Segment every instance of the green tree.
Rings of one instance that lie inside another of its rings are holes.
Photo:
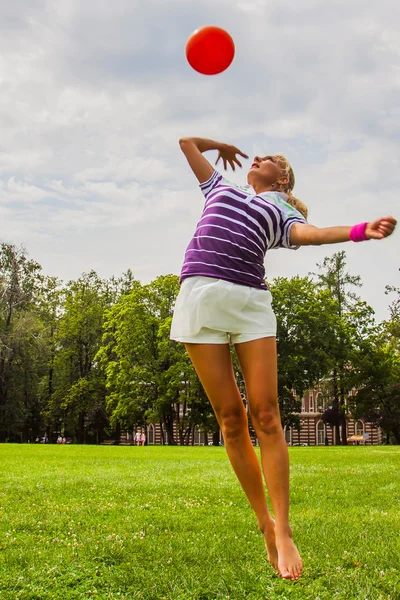
[[[312,387],[328,374],[330,366],[330,342],[335,326],[334,302],[328,290],[318,288],[309,277],[295,277],[291,279],[283,278],[276,278],[270,287],[273,298],[273,305],[277,320],[278,383],[278,392],[282,422],[282,426],[292,426],[299,427],[299,419],[298,414],[301,410],[301,398],[306,390]]]
[[[42,285],[38,300],[38,308],[39,314],[43,327],[43,351],[42,356],[43,366],[38,388],[38,403],[41,412],[42,430],[44,430],[45,424],[52,420],[61,424],[62,420],[61,412],[49,420],[49,409],[54,389],[54,378],[55,358],[57,350],[57,344],[56,337],[59,320],[61,316],[62,306],[62,282],[55,277],[43,277],[42,281]],[[50,434],[49,428],[47,433]]]
[[[381,428],[386,437],[387,443],[393,442],[400,445],[400,290],[394,287],[386,286],[386,293],[396,293],[396,297],[389,306],[390,319],[383,322],[372,330],[368,338],[363,341],[358,356],[356,373],[359,390],[355,398],[355,404],[354,411],[356,418],[364,418],[374,423]]]
[[[62,291],[62,302],[61,313],[53,340],[56,350],[52,359],[49,373],[48,388],[51,392],[47,415],[53,431],[58,431],[60,418],[67,433],[71,435],[80,443],[99,440],[103,426],[108,422],[105,416],[105,379],[95,360],[95,356],[100,348],[103,330],[104,313],[110,300],[110,291],[108,285],[92,270],[89,274],[83,274],[78,280],[69,282]]]
[[[347,445],[347,430],[348,396],[354,386],[356,365],[354,363],[358,356],[357,349],[374,324],[373,310],[364,302],[349,288],[362,286],[360,276],[347,273],[346,255],[343,250],[330,257],[325,258],[321,265],[316,265],[321,269],[316,283],[323,289],[328,290],[334,303],[332,316],[334,323],[329,335],[329,352],[331,365],[329,379],[331,386],[332,405],[330,409],[323,415],[323,419],[336,430],[336,444]]]
[[[390,318],[386,323],[387,332],[400,343],[400,289],[393,286],[386,286],[385,291],[387,295],[392,293],[396,293],[396,296],[389,306]]]
[[[165,393],[163,382],[164,371],[168,366],[159,355],[159,329],[165,319],[171,316],[173,303],[176,297],[179,285],[177,278],[173,276],[164,276],[145,286],[136,281],[131,291],[123,295],[116,304],[107,311],[104,326],[103,344],[97,356],[106,379],[107,393],[107,408],[111,423],[115,428],[120,427],[130,428],[135,424],[144,425],[146,415],[157,416],[166,428],[169,443],[174,445],[173,427],[174,413],[171,400]]]
[[[116,304],[107,312],[102,347],[97,355],[106,378],[108,411],[112,425],[130,428],[135,424],[142,426],[150,422],[158,422],[167,444],[187,443],[195,427],[199,426],[206,432],[210,427],[210,408],[182,344],[177,344],[168,339],[173,308],[179,289],[179,282],[176,276],[168,275],[159,277],[148,285],[136,284],[130,292],[122,296]],[[174,423],[177,423],[178,439],[174,436]]]
[[[162,391],[159,400],[161,407],[164,399],[167,404],[171,403],[174,411],[180,445],[188,444],[190,439],[194,440],[193,435],[196,427],[205,434],[207,444],[209,434],[214,434],[218,429],[217,423],[206,395],[202,387],[192,364],[182,343],[171,342],[169,338],[172,317],[168,317],[159,327],[159,357],[164,370],[161,377]]]
[[[41,266],[36,262],[28,258],[25,250],[3,242],[0,246],[0,441],[11,439],[27,439],[33,429],[39,426],[40,414],[37,409],[36,396],[42,349],[42,325],[39,318],[36,303],[41,283]]]
[[[393,442],[400,445],[400,356],[399,349],[390,337],[390,333],[382,327],[382,330],[374,335],[365,343],[360,357],[358,374],[360,384],[360,388],[355,398],[354,415],[358,418],[364,418],[381,428],[386,437],[387,443]]]

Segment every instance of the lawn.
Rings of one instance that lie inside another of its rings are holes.
[[[220,599],[279,600],[400,600],[400,447],[290,448],[292,497],[291,520],[295,538],[304,559],[304,575],[299,582],[285,582],[274,575],[265,558],[263,540],[257,530],[254,516],[228,462],[224,448],[54,446],[50,445],[0,445],[0,599],[61,600],[79,599],[208,600]]]

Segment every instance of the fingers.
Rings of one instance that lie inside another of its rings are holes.
[[[215,164],[217,165],[218,162],[220,158],[222,158],[224,170],[227,170],[228,168],[228,163],[233,171],[235,171],[235,161],[240,167],[242,166],[239,161],[230,158],[226,158],[222,156],[219,156]]]
[[[392,217],[386,217],[381,219],[376,222],[377,226],[376,228],[378,232],[382,234],[384,238],[392,234],[396,226],[396,220]]]
[[[366,233],[367,237],[374,239],[381,239],[390,236],[393,232],[396,226],[397,222],[393,217],[389,216],[377,220],[371,223],[367,226]]]
[[[394,228],[382,226],[380,228],[379,226],[379,231],[383,233],[386,236],[391,235],[391,234],[394,230]]]
[[[238,154],[244,158],[248,159],[250,157],[244,153],[237,148],[235,148],[235,154]]]
[[[393,224],[393,226],[396,226],[397,222],[395,218],[391,216],[389,216],[381,219],[381,221],[384,221]]]
[[[394,228],[392,227],[387,226],[383,224],[379,223],[375,230],[376,231],[385,235],[390,235],[392,232]]]
[[[224,149],[223,152],[219,151],[217,159],[215,163],[216,166],[219,162],[221,158],[224,165],[224,169],[227,170],[227,164],[228,162],[234,172],[236,168],[235,164],[242,168],[242,164],[236,155],[239,155],[247,159],[250,158],[245,153],[241,152],[238,148],[234,147],[229,147],[228,149]]]
[[[377,222],[382,225],[385,226],[389,227],[392,229],[394,229],[397,223],[397,221],[392,217],[386,217],[379,219]]]
[[[392,217],[384,217],[375,222],[380,226],[388,228],[392,230],[394,230],[395,227],[397,223],[396,219],[395,219]]]

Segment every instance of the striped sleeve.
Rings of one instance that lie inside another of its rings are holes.
[[[207,201],[210,193],[222,185],[232,187],[239,187],[233,183],[226,180],[218,171],[214,171],[211,177],[207,181],[200,184],[200,187]]]
[[[282,234],[280,242],[277,246],[289,249],[297,250],[300,246],[295,246],[290,243],[290,232],[291,228],[294,223],[300,223],[307,224],[307,220],[296,210],[292,207],[288,207],[288,209],[281,207],[281,228]]]

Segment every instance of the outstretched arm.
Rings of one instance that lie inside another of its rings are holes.
[[[346,242],[351,240],[350,234],[353,228],[350,226],[342,226],[323,228],[319,228],[312,225],[298,223],[294,223],[290,230],[290,243],[295,246],[316,245],[322,245]],[[382,239],[392,234],[396,225],[396,221],[393,217],[389,216],[377,220],[371,223],[367,223],[365,227],[363,239]]]
[[[184,153],[191,168],[200,183],[203,183],[211,177],[215,169],[213,167],[203,155],[203,153],[209,150],[218,150],[218,157],[216,163],[221,159],[223,160],[224,168],[226,171],[228,161],[233,171],[235,168],[235,162],[238,166],[242,166],[236,155],[238,154],[245,158],[249,158],[236,147],[216,141],[200,138],[183,138],[179,141],[181,149]]]

